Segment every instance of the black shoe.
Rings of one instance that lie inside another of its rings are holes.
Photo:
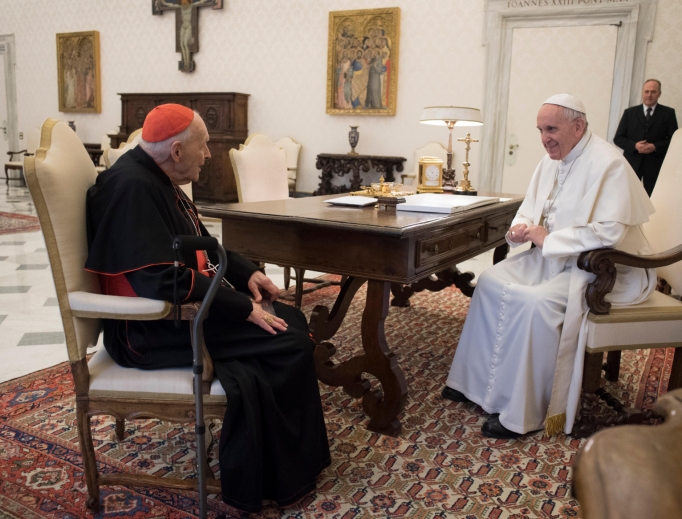
[[[483,425],[481,431],[483,436],[491,438],[502,439],[515,439],[524,435],[509,430],[502,425],[499,420],[499,415],[493,415]]]
[[[450,400],[456,402],[466,402],[464,403],[472,402],[464,394],[447,386],[446,385],[442,391],[442,397]]]

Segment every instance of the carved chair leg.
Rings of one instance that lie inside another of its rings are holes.
[[[299,267],[295,267],[294,270],[296,275],[295,296],[295,307],[300,309],[302,300],[304,284],[304,277],[305,269]]]
[[[285,267],[283,268],[284,282],[284,289],[287,291],[290,285],[291,275],[291,267]]]
[[[598,390],[601,384],[601,376],[603,357],[603,353],[586,353],[585,354],[582,384],[582,389],[584,392],[593,393]]]
[[[604,368],[606,375],[606,380],[613,382],[618,380],[619,374],[621,355],[621,350],[617,351],[609,351],[607,354],[607,361]]]
[[[100,507],[99,498],[99,493],[98,476],[95,453],[92,436],[90,418],[87,413],[87,403],[77,402],[77,425],[79,442],[83,461],[84,470],[88,492],[87,508],[95,514],[99,512]]]
[[[116,421],[115,431],[117,439],[122,442],[124,438],[125,428],[125,419],[121,419],[117,418]]]
[[[668,387],[668,392],[678,388],[682,387],[682,346],[674,349],[675,350],[671,372]]]

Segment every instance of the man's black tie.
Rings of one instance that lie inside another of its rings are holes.
[[[651,119],[652,113],[652,108],[650,107],[648,107],[646,111],[646,115],[645,118],[647,125],[649,124]]]

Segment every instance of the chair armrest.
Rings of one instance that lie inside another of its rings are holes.
[[[78,291],[68,293],[72,314],[77,317],[148,321],[166,319],[173,319],[173,306],[170,302],[145,298],[106,295]],[[208,394],[208,388],[214,376],[213,364],[205,344],[202,344],[202,354],[204,369],[202,376],[203,387],[201,392]],[[181,305],[181,319],[192,321],[196,316],[200,307],[200,302],[194,302]]]
[[[581,269],[596,275],[595,280],[587,286],[585,297],[588,305],[593,313],[598,315],[609,314],[611,304],[605,301],[605,297],[614,287],[617,272],[614,265],[619,264],[637,268],[656,268],[670,265],[682,260],[682,245],[661,253],[648,255],[634,255],[615,249],[598,249],[581,253],[578,259],[577,265]]]
[[[164,301],[138,297],[130,297],[107,295],[78,291],[68,293],[69,302],[73,315],[77,317],[131,320],[156,320],[163,319],[172,313],[172,303]]]

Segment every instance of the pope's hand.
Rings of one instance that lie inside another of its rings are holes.
[[[524,241],[529,241],[533,242],[536,246],[542,249],[544,242],[544,240],[549,233],[547,231],[543,226],[533,225],[525,229],[524,236]]]
[[[525,231],[527,228],[527,224],[518,224],[509,229],[508,233],[508,237],[511,242],[520,244],[525,242],[524,235]]]
[[[262,328],[272,334],[277,334],[276,330],[285,331],[287,330],[288,324],[282,319],[265,312],[260,305],[254,301],[252,302],[253,306],[252,312],[247,319],[247,321],[251,322]]]
[[[247,285],[253,295],[255,302],[259,303],[262,299],[262,292],[269,294],[271,301],[276,301],[279,294],[279,289],[267,276],[260,271],[255,271],[250,278]]]

